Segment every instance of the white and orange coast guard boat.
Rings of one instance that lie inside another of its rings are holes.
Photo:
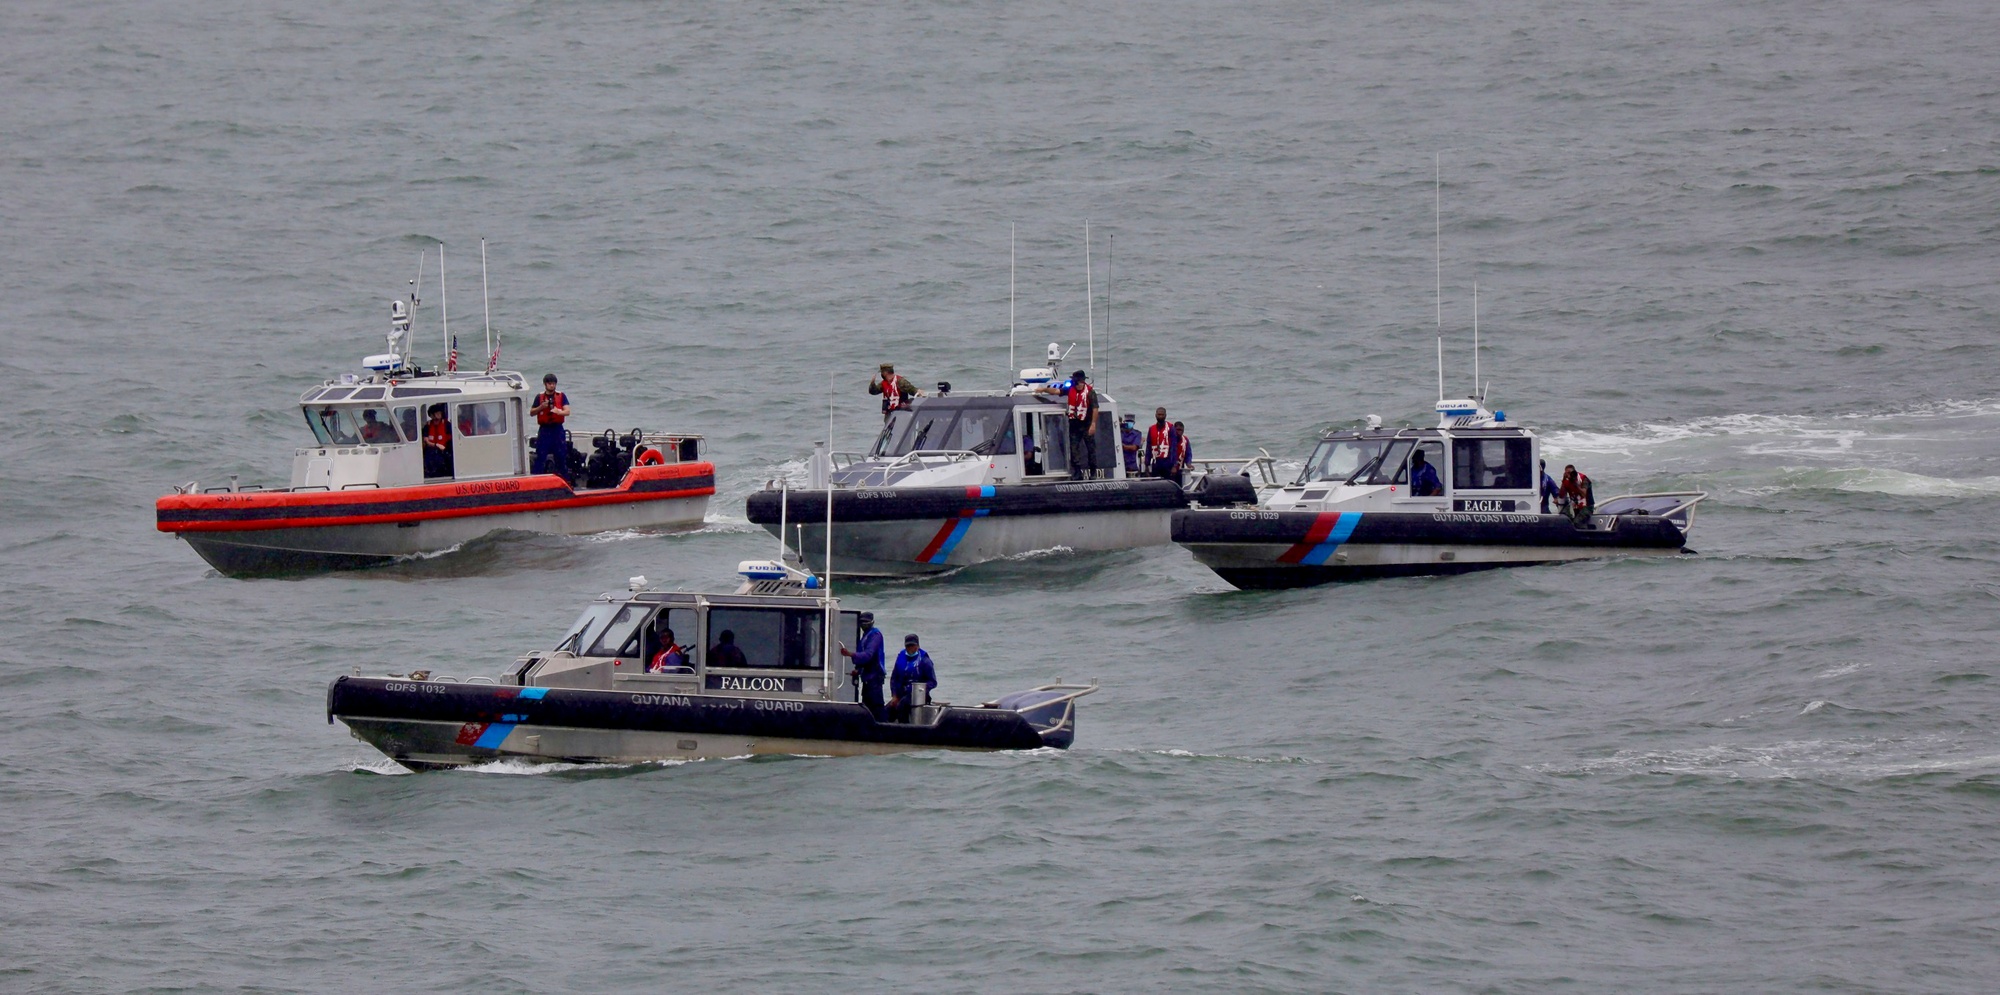
[[[157,528],[185,539],[213,567],[230,576],[269,576],[371,566],[444,550],[502,529],[564,534],[700,525],[714,488],[714,466],[700,458],[701,436],[634,429],[624,435],[609,430],[591,439],[594,452],[586,459],[572,443],[563,457],[568,474],[531,473],[535,425],[530,409],[534,391],[519,372],[427,372],[408,361],[409,308],[393,300],[389,353],[364,359],[366,374],[346,374],[306,390],[298,400],[316,444],[296,450],[289,487],[180,485],[156,502]],[[445,445],[426,456],[426,432]]]

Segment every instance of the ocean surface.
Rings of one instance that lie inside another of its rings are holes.
[[[0,704],[0,992],[520,991],[1991,992],[2000,981],[2000,99],[2000,19],[1976,0],[1737,2],[974,3],[138,2],[15,0],[0,7]],[[1328,426],[1428,421],[1441,324],[1449,389],[1472,388],[1473,286],[1492,402],[1595,478],[1599,493],[1704,488],[1690,555],[1266,593],[1235,592],[1175,546],[1103,556],[1052,552],[919,582],[838,587],[936,654],[944,699],[972,701],[1057,677],[1100,680],[1072,751],[404,773],[324,719],[326,682],[353,669],[483,674],[556,637],[585,600],[638,574],[684,590],[728,588],[736,562],[776,549],[742,514],[745,494],[802,466],[827,424],[852,449],[880,423],[865,380],[885,360],[920,382],[996,388],[1018,366],[1060,341],[1120,400],[1186,420],[1199,456],[1267,451],[1294,465]],[[292,580],[229,580],[154,526],[152,501],[176,483],[281,483],[305,434],[294,398],[382,348],[388,307],[438,240],[418,329],[425,356],[442,355],[441,304],[466,355],[483,354],[479,240],[505,368],[561,374],[581,427],[703,432],[721,479],[706,527],[679,535],[499,536],[394,569]]]

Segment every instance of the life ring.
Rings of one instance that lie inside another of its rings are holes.
[[[640,449],[635,460],[635,465],[641,466],[662,465],[666,462],[661,452],[653,447],[647,446]]]

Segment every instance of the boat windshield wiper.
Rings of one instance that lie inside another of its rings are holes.
[[[1385,446],[1374,459],[1365,464],[1343,481],[1343,485],[1353,485],[1355,481],[1372,475],[1382,463],[1391,447]]]

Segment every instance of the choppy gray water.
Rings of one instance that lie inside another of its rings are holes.
[[[0,374],[0,571],[0,990],[437,990],[1990,991],[2000,971],[2000,707],[1995,652],[2000,466],[1996,20],[1980,2],[1179,4],[21,3],[0,7]],[[325,681],[354,666],[481,672],[555,635],[584,599],[635,574],[706,588],[773,544],[741,518],[746,492],[800,466],[838,377],[842,441],[856,443],[876,419],[860,387],[875,361],[971,387],[1006,375],[1009,224],[1018,225],[1021,348],[1085,339],[1082,221],[1098,249],[1099,369],[1114,395],[1184,417],[1204,455],[1266,447],[1294,460],[1327,424],[1422,419],[1433,395],[1433,156],[1442,160],[1443,292],[1452,384],[1469,384],[1472,283],[1496,402],[1615,491],[1708,487],[1692,556],[1273,593],[1234,593],[1177,549],[1000,563],[941,581],[857,589],[893,629],[923,632],[957,701],[1056,676],[1103,680],[1068,754],[727,761],[668,767],[400,775],[322,718]],[[379,346],[385,309],[431,238],[446,239],[455,330],[478,339],[477,239],[490,239],[493,314],[510,368],[561,370],[582,424],[705,431],[723,479],[710,526],[695,535],[501,538],[402,569],[293,581],[227,581],[153,526],[151,501],[176,481],[278,481],[302,435],[290,399]]]

